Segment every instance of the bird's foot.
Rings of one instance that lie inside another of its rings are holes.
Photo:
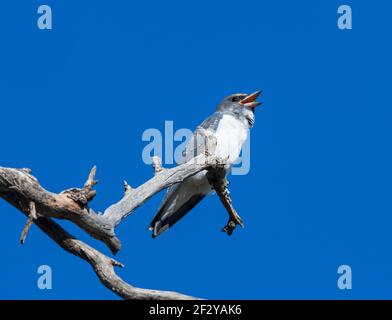
[[[236,217],[230,217],[225,227],[222,228],[221,231],[227,233],[230,237],[237,225],[242,226],[240,227],[244,228],[244,224],[241,218],[237,215]]]

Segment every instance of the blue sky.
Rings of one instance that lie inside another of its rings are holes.
[[[0,52],[1,166],[30,167],[46,189],[56,192],[83,184],[91,167],[98,165],[98,195],[91,205],[101,211],[121,197],[123,178],[135,187],[151,177],[152,169],[143,163],[141,156],[143,148],[142,133],[149,128],[164,129],[164,120],[173,120],[175,129],[194,128],[213,111],[220,100],[228,94],[264,89],[263,106],[258,108],[251,140],[251,169],[248,175],[232,177],[230,186],[234,203],[247,225],[229,238],[218,230],[226,223],[226,213],[215,196],[207,198],[171,230],[158,239],[152,239],[146,229],[162,197],[158,195],[128,218],[117,230],[124,247],[116,258],[127,266],[118,272],[126,281],[141,287],[172,290],[206,298],[249,299],[392,298],[392,260],[390,251],[392,240],[391,102],[390,85],[392,75],[389,2],[373,1],[147,1],[19,1],[3,2],[0,22],[1,48]],[[17,243],[26,217],[0,200],[2,257],[0,268],[0,299],[118,299],[102,286],[86,263],[63,251],[36,228],[31,229],[24,247]],[[353,11],[353,30],[340,31],[337,27],[337,6],[350,3]],[[53,30],[38,30],[36,9],[40,4],[49,4],[53,11]],[[353,273],[353,290],[340,291],[337,286],[337,267],[344,264],[350,265]],[[53,274],[53,290],[37,289],[37,267],[50,264]],[[69,231],[108,254],[107,248],[67,222],[61,222]]]

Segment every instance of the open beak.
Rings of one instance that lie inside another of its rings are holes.
[[[248,107],[253,108],[254,108],[262,104],[261,102],[256,101],[257,97],[263,92],[260,90],[259,90],[247,96],[243,99],[240,101],[240,105],[241,104]]]

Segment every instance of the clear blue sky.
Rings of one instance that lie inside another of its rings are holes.
[[[387,1],[55,1],[19,1],[2,1],[0,24],[0,50],[1,166],[30,167],[45,187],[54,192],[83,184],[92,165],[98,165],[98,195],[91,206],[100,211],[121,197],[123,178],[135,187],[151,177],[152,169],[143,163],[141,155],[144,146],[141,137],[146,128],[164,129],[164,120],[173,120],[175,128],[194,128],[215,109],[216,104],[227,94],[264,89],[263,106],[257,110],[255,127],[252,131],[251,172],[231,179],[231,191],[237,209],[245,221],[246,227],[229,237],[219,231],[226,222],[226,213],[215,196],[207,198],[173,229],[153,241],[146,229],[161,199],[161,194],[151,200],[117,229],[124,246],[117,258],[127,266],[118,272],[127,281],[141,287],[172,290],[207,298],[392,298],[392,214],[391,91],[392,67],[390,5]],[[117,297],[101,285],[87,264],[62,250],[33,226],[23,247],[17,243],[26,218],[5,202],[0,200],[1,226],[0,298],[69,299],[112,299]],[[351,4],[353,11],[353,30],[340,32],[337,27],[337,6],[344,3]],[[39,4],[50,4],[53,11],[53,31],[39,31],[36,24]],[[343,291],[337,289],[337,267],[343,264],[351,265],[353,272],[353,290]],[[51,265],[53,272],[53,289],[44,291],[37,289],[37,267],[43,264]],[[72,233],[109,254],[105,247],[68,223],[60,222]]]

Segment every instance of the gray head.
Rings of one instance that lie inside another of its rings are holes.
[[[256,91],[255,93],[249,94],[240,93],[231,95],[225,98],[219,105],[216,111],[233,114],[237,119],[238,119],[244,122],[244,124],[251,128],[253,126],[255,119],[255,115],[254,115],[256,107],[263,103],[256,101],[257,97],[261,94],[262,91]]]

